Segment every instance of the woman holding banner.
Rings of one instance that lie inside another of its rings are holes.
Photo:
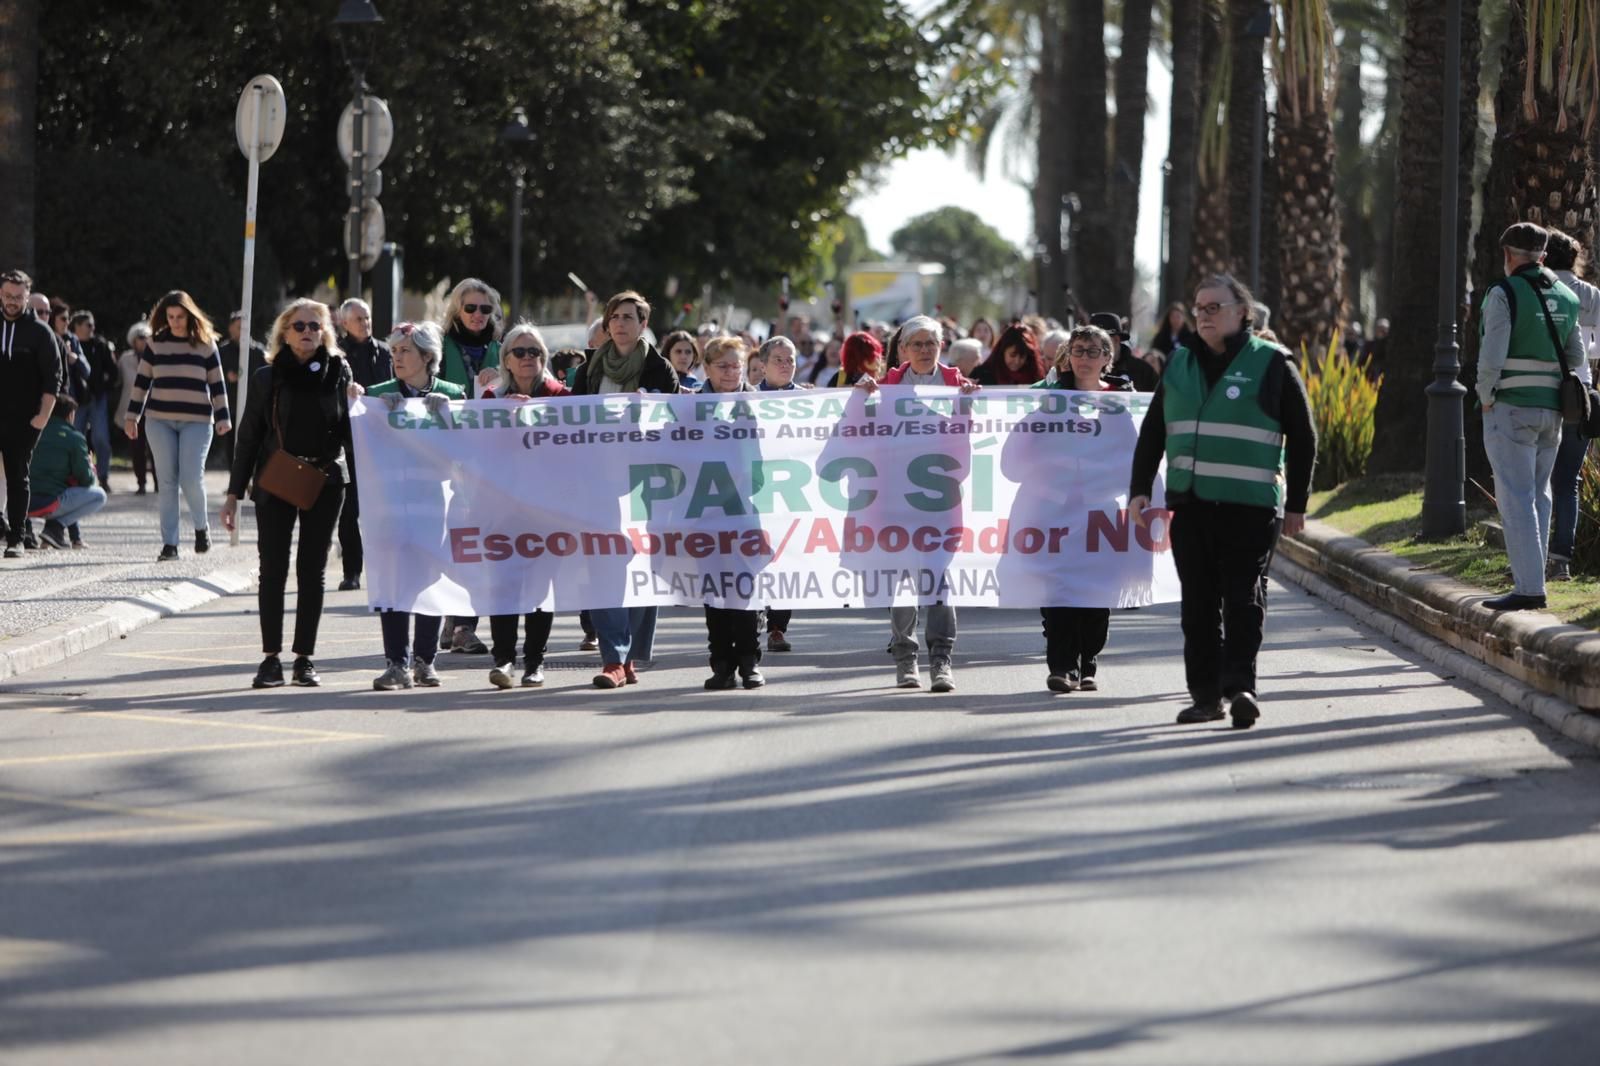
[[[602,320],[607,338],[579,370],[574,391],[581,396],[644,392],[676,394],[680,387],[675,369],[643,338],[651,308],[639,293],[627,290],[608,299]],[[635,663],[651,659],[658,611],[655,607],[592,608],[589,613],[599,641],[603,665],[592,681],[596,688],[611,689],[639,682]]]
[[[312,662],[323,603],[326,564],[349,476],[350,432],[347,391],[353,383],[352,373],[336,344],[328,306],[303,297],[288,304],[275,320],[267,346],[266,363],[252,377],[220,520],[227,531],[236,528],[238,499],[253,481],[259,556],[258,609],[265,657],[252,682],[254,689],[284,685],[281,661],[284,606],[291,542],[297,522],[300,528],[295,560],[297,595],[292,683],[307,688],[321,684]],[[325,479],[309,508],[280,497],[261,487],[262,476],[275,452],[282,451],[321,472]]]
[[[1096,691],[1097,658],[1107,642],[1110,613],[1108,608],[1052,606],[1040,608],[1046,645],[1047,687],[1051,692],[1068,693],[1076,689]],[[1080,326],[1072,330],[1057,354],[1055,381],[1042,380],[1031,387],[1089,392],[1131,391],[1132,385],[1124,379],[1104,376],[1113,361],[1113,343],[1109,334],[1096,326]]]
[[[569,390],[546,372],[548,353],[542,334],[530,323],[520,322],[507,332],[502,344],[502,366],[495,386],[484,394],[484,398],[522,399],[545,398],[568,394]],[[542,669],[554,615],[542,609],[522,614],[524,633],[522,687],[542,687],[545,681]],[[500,689],[512,688],[516,654],[518,614],[503,614],[490,617],[492,640],[491,656],[494,664],[489,673],[489,682]]]
[[[443,354],[443,340],[439,328],[431,322],[397,324],[387,339],[396,376],[367,390],[367,395],[378,397],[393,411],[404,399],[419,398],[433,411],[453,400],[464,399],[463,387],[437,377]],[[434,665],[442,619],[437,616],[382,609],[379,613],[387,670],[373,681],[373,688],[381,691],[438,686],[441,682]],[[360,395],[360,386],[352,386],[351,396]],[[415,635],[407,652],[414,618]]]

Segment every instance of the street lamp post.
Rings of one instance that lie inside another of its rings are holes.
[[[352,143],[350,183],[350,205],[346,222],[348,239],[348,266],[347,297],[359,297],[362,291],[361,266],[364,233],[363,203],[365,195],[365,74],[372,50],[372,28],[383,21],[371,0],[341,0],[340,9],[333,23],[345,58],[351,69],[353,81]]]
[[[1448,0],[1444,84],[1440,211],[1438,328],[1432,382],[1426,387],[1428,422],[1422,526],[1425,538],[1441,538],[1460,534],[1466,529],[1464,406],[1465,387],[1459,381],[1460,363],[1457,336],[1457,229],[1459,204],[1460,98],[1462,31],[1462,0]]]
[[[523,195],[525,184],[525,163],[522,149],[532,138],[526,114],[523,108],[517,106],[512,113],[512,119],[501,132],[500,139],[513,156],[514,179],[511,214],[511,268],[510,321],[514,323],[520,320],[520,303],[523,289],[522,274]]]

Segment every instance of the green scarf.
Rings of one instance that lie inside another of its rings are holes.
[[[644,366],[646,347],[642,338],[630,354],[625,356],[619,353],[611,340],[607,340],[596,353],[604,376],[616,382],[622,392],[631,393],[637,391]]]

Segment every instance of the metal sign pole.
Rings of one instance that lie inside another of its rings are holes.
[[[248,171],[244,239],[244,248],[239,350],[239,377],[237,395],[238,411],[233,414],[235,433],[242,420],[250,384],[250,359],[252,339],[252,307],[260,154],[259,132],[263,129],[265,94],[262,85],[251,85],[251,91],[254,97],[254,127],[259,135],[251,138],[247,147]],[[230,545],[237,546],[240,540],[240,521],[236,519],[230,532]]]

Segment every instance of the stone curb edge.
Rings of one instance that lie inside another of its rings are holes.
[[[1600,632],[1564,623],[1545,612],[1494,612],[1481,605],[1492,594],[1417,566],[1320,522],[1308,521],[1302,535],[1280,539],[1277,555],[1364,602],[1363,616],[1375,607],[1484,664],[1571,705],[1586,710],[1600,710]]]
[[[116,601],[84,616],[40,629],[36,632],[0,641],[0,682],[29,671],[61,662],[75,655],[120,638],[152,622],[189,610],[224,596],[246,590],[255,583],[257,571],[254,567],[243,570],[219,570],[183,580],[138,597]]]
[[[1334,585],[1280,554],[1272,562],[1274,576],[1289,582],[1356,619],[1358,623],[1408,647],[1430,661],[1528,713],[1575,741],[1600,750],[1600,718],[1554,697],[1534,689],[1490,665],[1431,636],[1384,609],[1375,613],[1369,601]]]

